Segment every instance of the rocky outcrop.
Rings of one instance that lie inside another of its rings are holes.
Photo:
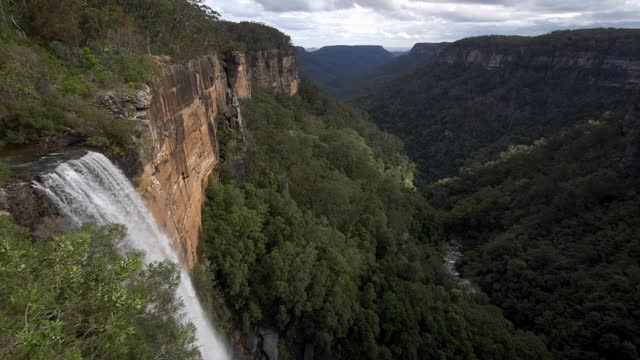
[[[299,77],[297,69],[296,59],[294,55],[286,55],[280,56],[278,50],[271,50],[269,51],[259,51],[252,55],[251,78],[258,82],[262,86],[271,90],[277,93],[283,93],[293,95],[297,93],[299,84]]]
[[[251,79],[275,92],[294,95],[298,88],[298,75],[294,58],[279,56],[278,51],[255,53],[255,60],[249,62],[243,53],[235,52],[225,62],[216,56],[204,56],[184,64],[164,66],[163,74],[149,81],[148,97],[140,93],[125,101],[134,106],[127,106],[143,126],[139,143],[139,149],[143,169],[134,180],[139,191],[160,225],[173,239],[175,248],[190,268],[196,261],[196,251],[201,230],[201,207],[205,199],[204,188],[219,159],[219,147],[216,132],[217,121],[226,121],[242,130],[242,122],[239,99],[251,97]],[[111,96],[105,99],[115,101]],[[148,106],[143,102],[148,98]]]
[[[233,356],[233,360],[278,360],[279,333],[276,330],[260,327],[255,330],[255,332],[244,337],[239,331],[235,331],[232,337],[232,342],[234,351]]]
[[[251,84],[249,70],[245,54],[241,52],[232,52],[232,66],[230,66],[229,72],[230,84],[236,91],[237,96],[241,99],[247,98],[251,96]]]
[[[263,342],[262,350],[266,356],[266,360],[278,360],[278,346],[279,336],[278,332],[265,328],[260,328],[258,333],[262,336]]]
[[[640,170],[640,95],[632,106],[628,114],[624,119],[623,126],[627,139],[627,145],[622,162],[622,166],[626,169],[635,171]]]

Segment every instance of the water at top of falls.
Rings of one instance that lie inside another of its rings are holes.
[[[179,263],[179,258],[171,246],[169,237],[160,230],[150,211],[144,204],[141,198],[124,174],[102,154],[88,151],[88,154],[79,159],[66,162],[60,165],[51,173],[42,176],[40,182],[34,182],[34,187],[44,192],[47,196],[70,221],[79,226],[85,223],[95,223],[99,225],[112,224],[122,224],[127,226],[126,247],[145,251],[145,263],[167,260]],[[186,318],[196,326],[197,340],[203,359],[222,360],[229,358],[223,343],[218,337],[208,320],[197,298],[193,286],[186,270],[182,268],[178,293],[184,301]]]

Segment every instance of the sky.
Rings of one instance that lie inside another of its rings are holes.
[[[537,35],[560,29],[571,29],[595,27],[617,27],[640,28],[640,0],[205,0],[209,6],[220,13],[223,19],[233,21],[254,21],[273,26],[290,35],[294,44],[308,48],[329,45],[382,45],[388,48],[408,48],[418,42],[431,42],[450,41],[472,36],[491,34]]]

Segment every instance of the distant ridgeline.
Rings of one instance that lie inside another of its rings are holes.
[[[304,48],[296,47],[297,51],[300,70],[302,74],[309,77],[334,95],[343,96],[347,96],[351,91],[351,82],[371,73],[380,66],[390,63],[395,59],[395,55],[385,49],[381,46],[326,46],[312,52],[308,52]]]
[[[606,29],[562,31],[536,37],[488,36],[461,40],[436,49],[418,44],[410,54],[400,58],[396,62],[418,57],[424,62],[413,71],[403,75],[392,70],[393,62],[372,77],[386,79],[357,90],[363,95],[357,102],[368,110],[372,121],[403,139],[410,155],[418,164],[421,180],[429,181],[453,175],[463,166],[492,159],[510,144],[528,143],[538,138],[556,133],[560,129],[600,117],[606,112],[625,112],[630,102],[631,89],[640,85],[640,30]]]

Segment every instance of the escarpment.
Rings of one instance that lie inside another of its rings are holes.
[[[554,52],[547,55],[528,55],[524,49],[521,54],[510,54],[488,49],[484,49],[460,47],[456,47],[445,50],[441,56],[441,60],[450,64],[479,65],[489,69],[503,69],[511,67],[543,69],[550,71],[575,71],[578,76],[587,77],[591,80],[604,85],[630,87],[640,84],[640,58],[612,56],[594,52],[583,52],[571,53],[563,51]]]
[[[538,71],[545,71],[550,74],[558,72],[571,75],[577,79],[585,79],[590,82],[605,86],[634,87],[640,84],[640,53],[631,45],[640,39],[640,31],[629,29],[622,30],[618,29],[602,30],[607,35],[598,35],[599,28],[594,30],[562,31],[536,37],[506,36],[487,36],[464,39],[451,44],[439,52],[438,60],[445,63],[469,66],[476,65],[492,70],[532,69]]]
[[[297,70],[296,59],[294,55],[288,55],[280,57],[277,50],[271,50],[267,51],[259,51],[249,56],[252,63],[250,70],[251,78],[258,82],[258,84],[277,93],[284,93],[289,95],[293,95],[297,93],[299,84],[299,76]]]
[[[153,78],[149,83],[150,100],[140,139],[140,157],[144,168],[135,180],[139,191],[160,225],[172,238],[176,249],[187,266],[191,267],[196,260],[196,252],[201,225],[201,207],[204,200],[203,188],[219,159],[218,139],[216,133],[216,121],[221,118],[241,127],[238,98],[247,98],[251,96],[251,80],[278,93],[294,95],[298,88],[298,74],[294,57],[280,56],[277,51],[247,55],[236,51],[226,62],[214,55],[201,57],[184,64],[166,65],[161,76]]]

